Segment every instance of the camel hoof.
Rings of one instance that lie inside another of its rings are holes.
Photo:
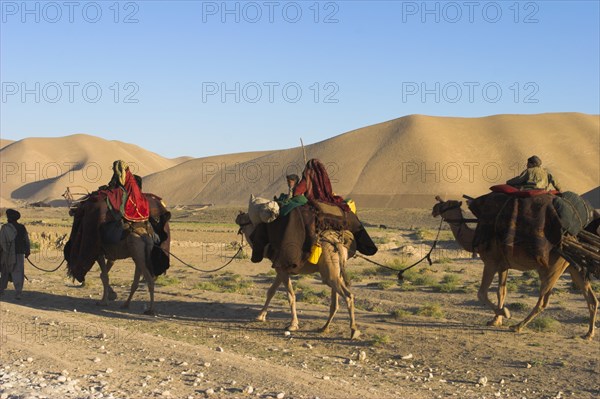
[[[494,319],[487,322],[487,326],[499,327],[502,326],[502,319],[498,318],[494,318]]]
[[[144,310],[143,314],[151,316],[155,316],[156,314],[154,310],[153,309],[149,309],[145,311]]]
[[[510,330],[516,333],[520,333],[522,331],[522,327],[518,324],[516,325],[510,326]]]
[[[296,324],[292,324],[286,327],[286,331],[291,331],[289,332],[296,331],[299,329],[299,326]]]
[[[585,340],[589,340],[588,341],[594,340],[593,339],[594,334],[592,333],[588,333],[584,335],[581,337]]]
[[[359,338],[361,334],[361,333],[357,328],[356,330],[352,330],[351,336],[351,340],[355,340]]]
[[[110,292],[108,295],[108,299],[111,301],[113,301],[117,299],[117,294],[114,292]]]
[[[266,314],[262,314],[258,315],[255,319],[255,321],[266,322]]]
[[[318,332],[322,334],[326,334],[329,333],[329,327],[327,326],[325,326],[320,328],[319,327]]]
[[[101,306],[105,307],[108,306],[108,302],[106,301],[97,301],[96,304],[97,306]]]

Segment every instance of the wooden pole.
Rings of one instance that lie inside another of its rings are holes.
[[[302,138],[300,138],[301,145],[303,152],[304,161],[304,165],[306,165],[308,161],[307,156],[306,150],[304,145],[303,142]]]

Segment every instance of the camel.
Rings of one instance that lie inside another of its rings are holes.
[[[299,329],[299,323],[296,310],[296,299],[290,275],[295,274],[310,274],[319,272],[323,282],[331,288],[331,298],[329,316],[325,324],[319,331],[326,334],[334,317],[338,310],[338,295],[342,296],[346,301],[350,318],[351,340],[357,339],[361,334],[356,324],[354,312],[354,296],[348,288],[349,282],[345,272],[345,266],[348,259],[348,253],[355,253],[355,244],[351,233],[346,234],[331,230],[320,233],[318,241],[322,248],[322,253],[317,264],[312,264],[307,261],[293,269],[287,270],[274,264],[276,275],[275,279],[267,292],[267,297],[264,305],[256,319],[265,323],[270,302],[280,285],[284,284],[286,288],[292,317],[291,323],[286,327],[286,331],[295,331]],[[240,212],[236,219],[236,223],[240,226],[240,230],[252,248],[251,235],[256,226],[251,223],[248,213]]]
[[[492,241],[487,249],[476,249],[472,246],[476,231],[469,227],[464,221],[463,212],[461,208],[462,202],[453,200],[443,201],[439,196],[435,199],[439,202],[434,205],[432,213],[434,217],[440,216],[447,221],[458,244],[468,252],[478,252],[484,264],[483,274],[480,287],[477,295],[479,300],[494,310],[496,316],[487,324],[493,326],[501,326],[503,322],[503,317],[510,318],[510,313],[504,304],[507,291],[506,284],[509,269],[524,271],[531,270],[536,270],[540,278],[540,295],[535,307],[525,319],[517,324],[510,327],[514,332],[519,332],[548,306],[550,294],[558,279],[565,271],[569,272],[575,285],[581,290],[587,303],[590,315],[588,332],[582,337],[590,341],[595,333],[595,324],[598,301],[593,291],[589,280],[585,279],[576,267],[570,264],[554,250],[551,251],[549,261],[546,265],[542,261],[534,259],[525,252],[525,248],[515,247],[515,252],[511,254],[504,253],[496,240]],[[489,300],[488,291],[496,272],[499,280],[497,295],[499,304],[495,305]]]
[[[86,247],[86,252],[91,255],[84,260],[73,259],[73,263],[98,263],[101,271],[100,277],[103,284],[103,295],[101,300],[96,303],[100,306],[107,306],[110,300],[116,300],[116,294],[110,285],[109,278],[109,273],[116,260],[132,258],[135,265],[134,277],[128,298],[120,307],[125,309],[129,307],[132,298],[139,285],[140,277],[143,276],[146,283],[150,298],[150,302],[144,314],[155,315],[154,304],[154,283],[156,276],[153,272],[152,258],[151,256],[154,245],[154,237],[147,232],[152,229],[149,222],[132,224],[127,235],[115,244],[108,244],[102,243],[97,234],[88,235],[90,231],[97,230],[99,225],[98,220],[104,221],[107,209],[106,201],[83,201],[75,211],[76,215],[81,209],[83,214],[81,223],[90,223],[90,229],[83,228],[82,235],[88,237],[90,242]],[[160,238],[160,248],[168,251],[170,243],[170,234],[168,222],[170,214],[161,202],[160,198],[150,194],[145,194],[149,202],[152,220],[158,229]],[[66,260],[70,260],[70,247],[68,243],[65,252]],[[77,266],[68,262],[69,271]],[[72,231],[70,240],[77,236]],[[77,225],[75,221],[73,230],[77,232]]]

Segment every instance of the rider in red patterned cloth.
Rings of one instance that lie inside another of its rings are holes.
[[[318,159],[310,159],[307,163],[303,173],[302,180],[298,183],[294,189],[294,196],[303,194],[311,203],[315,200],[335,205],[339,207],[346,212],[350,212],[350,208],[343,198],[333,194],[331,183],[325,166]]]
[[[101,190],[100,193],[105,194],[112,209],[119,212],[127,220],[134,222],[139,222],[148,220],[149,216],[149,205],[147,200],[142,193],[140,188],[134,176],[131,172],[127,163],[121,160],[118,160],[113,163],[113,171],[114,173],[107,190]]]

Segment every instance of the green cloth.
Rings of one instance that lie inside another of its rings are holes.
[[[560,191],[560,187],[558,183],[548,171],[541,167],[538,166],[534,167],[528,168],[518,176],[507,181],[507,184],[513,186],[524,189],[536,189],[549,190],[551,189],[550,185]]]
[[[278,201],[280,208],[280,216],[284,216],[288,214],[295,208],[304,205],[308,203],[308,199],[303,195],[293,196],[291,199],[286,199],[282,201]]]

